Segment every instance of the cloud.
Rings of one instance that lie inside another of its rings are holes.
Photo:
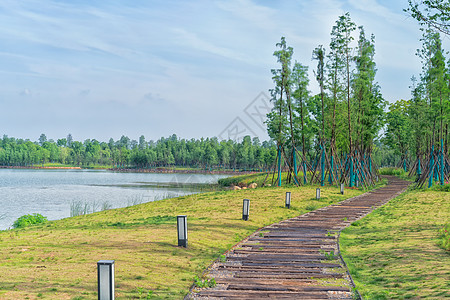
[[[154,139],[166,134],[177,133],[184,137],[213,136],[240,114],[254,97],[272,87],[270,68],[278,67],[272,54],[281,36],[286,36],[287,41],[294,49],[294,59],[310,67],[311,89],[317,92],[317,85],[312,75],[317,63],[311,60],[312,50],[319,44],[329,47],[331,28],[339,15],[348,10],[358,25],[364,25],[367,34],[376,33],[376,61],[380,70],[377,77],[386,98],[409,97],[408,86],[400,78],[410,78],[412,71],[420,72],[413,53],[420,35],[413,21],[405,20],[400,4],[385,0],[347,0],[263,1],[259,0],[131,1],[105,1],[1,0],[0,5],[0,38],[2,42],[0,80],[3,84],[0,96],[8,105],[0,109],[12,117],[8,122],[0,120],[2,128],[11,135],[21,129],[21,136],[28,137],[27,131],[39,124],[43,126],[28,136],[36,136],[44,131],[52,137],[51,131],[61,130],[64,137],[69,131],[83,138],[98,138],[124,134],[144,134]],[[50,111],[56,117],[43,121],[35,118]],[[14,115],[20,114],[31,119],[30,123],[21,124]],[[30,104],[24,108],[24,101]]]

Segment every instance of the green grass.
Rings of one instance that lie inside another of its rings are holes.
[[[205,268],[240,240],[264,226],[305,213],[312,204],[317,208],[363,193],[358,190],[349,190],[341,196],[337,187],[323,187],[321,201],[314,200],[316,185],[297,188],[277,187],[204,193],[142,204],[136,206],[99,212],[93,214],[53,221],[21,229],[0,232],[0,299],[35,299],[39,293],[39,299],[96,299],[97,279],[96,261],[103,259],[114,259],[116,263],[116,299],[136,299],[150,295],[152,299],[181,299],[188,291],[196,275],[202,281],[201,275]],[[177,247],[176,216],[183,214],[188,215],[188,249]],[[249,221],[242,221],[242,201],[245,197],[251,200]],[[291,209],[285,209],[284,204],[286,190],[292,192]]]
[[[428,191],[410,191],[392,200],[363,219],[356,222],[342,232],[340,240],[342,254],[347,263],[357,288],[365,299],[442,299],[450,296],[450,257],[449,252],[439,247],[439,230],[450,221],[450,194],[444,192]]]

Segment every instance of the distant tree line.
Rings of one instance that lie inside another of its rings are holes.
[[[253,138],[247,136],[240,142],[229,140],[220,141],[216,138],[196,139],[180,139],[175,134],[167,138],[162,138],[156,141],[146,141],[144,136],[139,137],[139,141],[133,140],[123,135],[119,140],[115,141],[111,138],[108,142],[101,142],[94,139],[87,139],[83,142],[73,140],[71,135],[56,141],[47,138],[43,133],[36,142],[4,136],[0,141],[0,166],[30,166],[54,163],[84,167],[91,167],[97,165],[120,168],[184,167],[218,169],[239,169],[243,170],[258,169],[268,169],[273,165],[276,154],[275,143],[266,141],[261,142],[257,137]]]

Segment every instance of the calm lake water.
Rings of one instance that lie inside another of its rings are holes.
[[[54,220],[69,217],[74,207],[87,207],[89,211],[100,211],[103,207],[114,208],[124,207],[136,204],[201,192],[202,188],[197,184],[210,184],[217,183],[218,179],[226,177],[229,175],[183,174],[126,173],[113,172],[102,170],[38,170],[0,169],[0,230],[8,229],[17,218],[25,214],[39,213],[45,216],[50,220]]]

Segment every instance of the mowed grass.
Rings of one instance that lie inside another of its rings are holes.
[[[131,207],[100,212],[94,214],[65,219],[23,229],[0,232],[0,299],[97,299],[97,260],[113,258],[116,262],[116,299],[145,299],[149,294],[155,299],[182,299],[189,289],[195,276],[200,276],[206,267],[232,246],[259,228],[345,199],[363,193],[358,190],[346,190],[345,195],[340,195],[337,187],[323,187],[320,201],[315,200],[315,186],[302,187],[262,188],[248,190],[213,192],[187,196],[143,204]],[[188,215],[188,249],[177,247],[176,215]],[[251,200],[249,221],[242,221],[242,202],[245,197]],[[292,192],[291,209],[285,209],[284,202],[286,190]]]
[[[347,263],[357,288],[364,299],[439,299],[450,298],[450,253],[439,247],[438,242],[439,229],[446,223],[450,222],[450,194],[445,192],[427,191],[410,191],[394,199],[389,203],[343,231],[340,239],[341,249],[344,259]]]

